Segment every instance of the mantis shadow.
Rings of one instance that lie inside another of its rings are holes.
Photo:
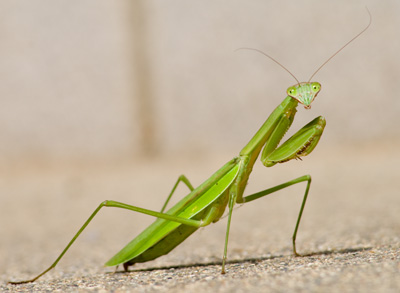
[[[221,265],[221,260],[194,264],[185,264],[169,266],[153,267],[141,269],[126,270],[117,271],[113,272],[109,272],[106,274],[122,274],[134,272],[149,272],[157,270],[183,269],[188,268],[203,267]],[[360,248],[348,248],[337,250],[326,250],[322,251],[303,254],[297,257],[310,257],[323,255],[350,254],[360,252],[368,251],[372,249],[372,247],[364,247]],[[289,255],[274,255],[266,257],[247,258],[227,261],[227,264],[233,264],[256,263],[261,262],[261,261],[277,259],[286,257]]]

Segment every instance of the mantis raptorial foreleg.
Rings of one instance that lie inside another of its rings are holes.
[[[314,149],[318,143],[325,127],[326,123],[325,118],[319,116],[314,119],[297,132],[279,147],[277,148],[271,149],[271,144],[263,150],[261,158],[262,163],[266,166],[270,167],[278,163],[283,163],[293,159],[300,159],[301,156],[305,156],[311,153]],[[282,131],[279,135],[278,133],[274,138],[276,142],[279,142],[282,137]],[[276,133],[274,131],[273,135]]]

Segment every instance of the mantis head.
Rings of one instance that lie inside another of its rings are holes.
[[[287,91],[288,96],[289,96],[295,99],[300,103],[307,109],[311,109],[311,104],[320,91],[321,89],[321,84],[317,82],[302,82],[288,88]]]

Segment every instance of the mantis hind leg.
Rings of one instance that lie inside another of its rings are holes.
[[[296,256],[300,256],[296,250],[296,239],[298,230],[303,212],[305,206],[309,191],[311,183],[311,175],[305,175],[287,182],[265,190],[244,197],[242,203],[247,203],[265,196],[295,184],[307,181],[307,185],[305,191],[300,209],[292,238],[293,252]]]
[[[164,211],[170,200],[180,182],[182,182],[186,184],[186,186],[191,190],[189,191],[193,191],[194,189],[192,185],[188,179],[185,175],[180,175],[177,180],[171,191],[164,204],[163,205],[162,210],[161,208],[161,213],[164,212]]]
[[[172,215],[141,208],[123,203],[115,201],[110,200],[106,200],[101,203],[89,217],[70,241],[61,253],[53,263],[45,270],[34,278],[28,280],[12,282],[8,282],[11,284],[20,284],[33,282],[45,274],[56,266],[61,259],[80,235],[103,207],[110,207],[126,209],[144,214],[171,221],[195,227],[201,227],[209,224],[212,220],[210,216],[204,221],[188,219]]]

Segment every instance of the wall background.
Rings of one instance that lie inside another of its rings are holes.
[[[16,160],[36,160],[132,158],[146,154],[174,155],[182,151],[207,153],[228,150],[236,154],[284,97],[286,88],[294,83],[293,78],[271,61],[256,52],[234,50],[244,46],[264,50],[288,67],[300,80],[306,80],[328,57],[362,29],[368,23],[368,16],[364,8],[366,4],[374,17],[369,30],[324,67],[315,77],[324,87],[310,112],[300,109],[293,128],[297,129],[317,115],[325,115],[328,124],[323,140],[326,144],[360,144],[398,141],[400,130],[394,124],[400,103],[396,93],[400,69],[399,62],[400,37],[398,33],[400,4],[396,1],[250,1],[191,1],[93,1],[86,0],[72,5],[70,1],[3,1],[0,5],[2,43],[0,50],[0,161],[14,164]]]

